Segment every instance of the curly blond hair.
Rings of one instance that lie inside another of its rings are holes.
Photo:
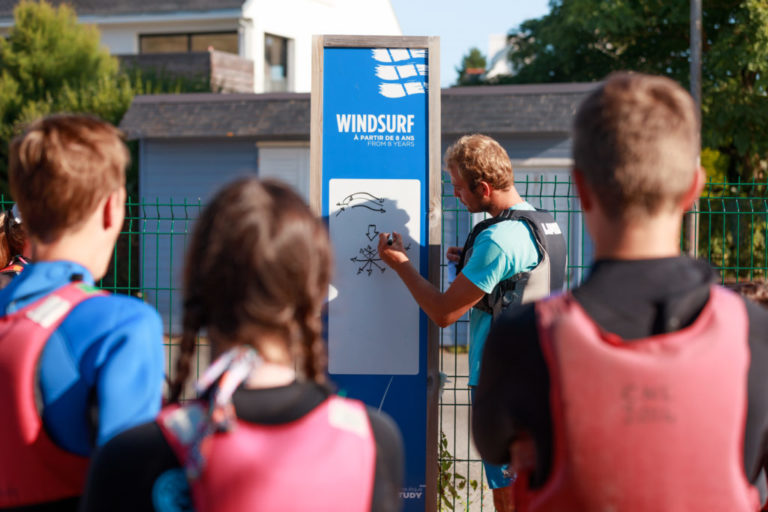
[[[480,181],[484,181],[496,190],[507,190],[513,185],[514,177],[512,165],[507,153],[501,145],[491,137],[480,134],[473,134],[463,136],[447,149],[444,158],[446,168],[456,170],[473,192]]]

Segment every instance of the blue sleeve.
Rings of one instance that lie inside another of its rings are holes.
[[[161,322],[156,312],[146,307],[147,312],[138,312],[115,327],[101,347],[96,362],[96,384],[99,412],[99,422],[96,442],[100,446],[117,434],[140,424],[153,420],[161,408],[164,362]]]
[[[139,300],[123,296],[107,296],[88,299],[74,309],[47,342],[40,359],[39,382],[43,403],[43,419],[47,432],[58,445],[69,451],[88,456],[94,441],[100,446],[115,435],[129,428],[154,419],[160,408],[164,375],[164,353],[161,321],[156,311]],[[91,406],[95,403],[98,416],[95,433],[89,419]]]
[[[469,260],[461,271],[469,281],[486,293],[490,293],[496,285],[504,279],[508,273],[511,265],[506,253],[491,239],[489,231],[485,229],[476,239]]]

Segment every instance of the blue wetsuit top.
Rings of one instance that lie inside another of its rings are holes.
[[[58,446],[77,454],[88,456],[94,444],[101,445],[117,434],[127,429],[154,419],[161,406],[164,360],[161,319],[155,310],[138,299],[121,295],[109,295],[90,298],[77,305],[48,340],[40,357],[38,376],[43,408],[43,420],[47,433]],[[90,272],[81,265],[67,261],[31,263],[0,292],[0,313],[12,313],[36,301],[71,281],[73,275],[79,274],[85,284],[95,284]],[[95,426],[90,415],[93,405],[97,406],[98,416]]]

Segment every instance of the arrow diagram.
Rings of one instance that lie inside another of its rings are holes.
[[[340,208],[336,215],[337,216],[348,208],[365,208],[378,213],[385,213],[386,211],[383,206],[385,200],[375,196],[367,192],[357,192],[347,196],[340,202],[336,204]]]
[[[369,241],[373,241],[376,236],[378,236],[379,233],[375,224],[369,224],[368,226],[368,230],[366,234],[366,235],[369,240]]]

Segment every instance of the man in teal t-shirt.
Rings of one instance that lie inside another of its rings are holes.
[[[539,254],[531,231],[524,222],[499,222],[482,231],[475,241],[471,256],[461,271],[464,276],[479,289],[488,295],[501,282],[519,273],[532,270],[539,263]],[[470,310],[469,379],[469,386],[473,387],[478,384],[483,348],[493,319],[489,313],[474,308]],[[520,202],[509,208],[515,210],[535,210],[528,202]]]
[[[540,257],[534,237],[527,225],[519,221],[503,221],[492,225],[480,233],[475,240],[471,253],[462,270],[448,289],[443,293],[420,275],[419,271],[410,263],[399,234],[392,233],[393,244],[386,243],[390,233],[381,233],[378,248],[381,259],[397,273],[425,313],[440,327],[451,325],[494,289],[496,285],[520,272],[531,270],[538,264]],[[469,135],[461,138],[445,152],[445,162],[454,190],[454,195],[472,212],[485,212],[494,218],[509,209],[530,210],[535,209],[520,197],[513,184],[514,175],[510,160],[505,150],[492,138],[482,135]],[[492,315],[473,308],[470,314],[470,386],[476,386],[479,377],[483,346],[491,325]],[[506,512],[514,510],[512,482],[503,472],[501,467],[484,463],[489,485],[493,491],[495,509]],[[459,261],[462,250],[457,247],[450,247],[447,254],[448,260]]]

